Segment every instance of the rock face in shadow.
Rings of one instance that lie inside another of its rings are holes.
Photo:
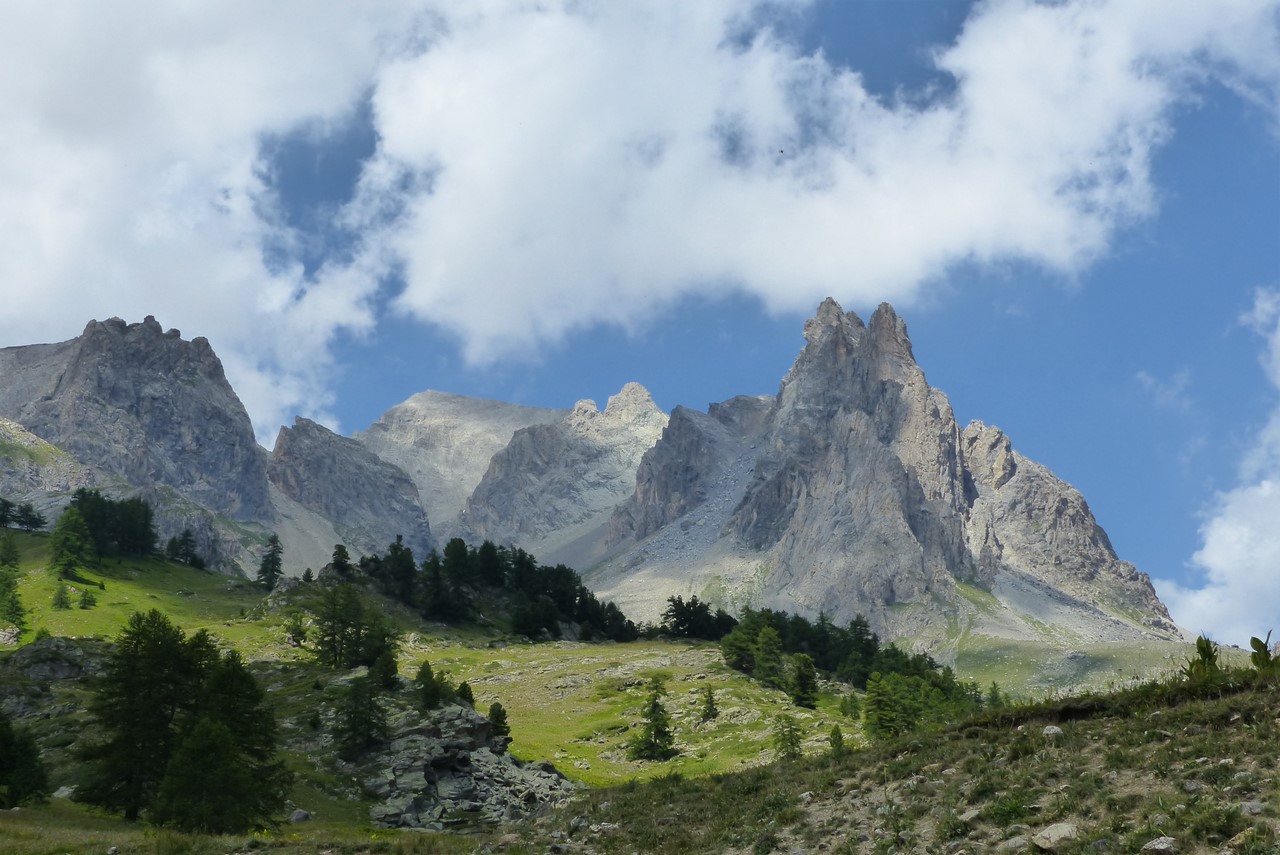
[[[646,451],[658,440],[668,419],[656,406],[648,392],[637,383],[627,383],[600,412],[592,401],[580,401],[571,412],[558,421],[517,430],[505,448],[494,455],[484,476],[466,503],[461,525],[473,541],[487,539],[504,544],[516,544],[539,551],[557,541],[569,540],[575,533],[603,522],[618,504],[634,491],[637,467]]]
[[[175,329],[165,332],[150,315],[142,324],[127,324],[119,319],[89,322],[81,336],[65,343],[0,349],[0,413],[84,463],[120,477],[135,487],[167,486],[201,506],[241,521],[268,522],[273,516],[268,491],[264,453],[257,444],[247,412],[225,378],[222,365],[204,337],[185,341]]]
[[[977,423],[961,431],[945,395],[929,386],[913,355],[905,324],[886,303],[866,323],[828,299],[805,326],[806,345],[773,399],[733,399],[703,414],[677,408],[661,438],[639,464],[634,493],[614,512],[609,530],[610,556],[588,577],[598,590],[637,618],[655,618],[672,594],[697,594],[729,606],[766,605],[814,616],[823,611],[839,623],[863,613],[880,633],[940,638],[958,623],[1000,634],[1035,634],[1020,612],[1052,611],[1067,635],[1084,641],[1179,634],[1144,574],[1119,559],[1079,493],[1044,468],[1018,455],[1001,432]],[[979,614],[967,605],[961,587],[989,592],[1011,609],[1012,616]]]
[[[269,480],[287,497],[324,518],[334,521],[335,529],[344,544],[360,553],[381,552],[400,534],[417,556],[425,556],[434,546],[428,519],[420,504],[417,487],[403,470],[381,459],[355,440],[341,436],[310,420],[299,417],[292,428],[281,427],[268,468]]]

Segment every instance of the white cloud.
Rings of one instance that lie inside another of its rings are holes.
[[[980,4],[957,42],[936,54],[956,89],[890,102],[869,95],[858,76],[761,28],[743,44],[744,23],[805,2],[654,0],[646,3],[404,0],[109,4],[82,2],[0,4],[0,343],[74,336],[89,316],[144,316],[211,338],[264,438],[296,411],[322,416],[328,404],[329,345],[337,333],[369,331],[377,322],[376,296],[392,271],[405,277],[396,307],[457,335],[470,359],[481,362],[556,340],[568,331],[602,322],[631,326],[687,295],[742,291],[777,309],[808,309],[828,293],[850,304],[911,299],[958,262],[1022,259],[1072,275],[1106,252],[1119,228],[1151,214],[1159,200],[1148,171],[1152,152],[1170,135],[1173,112],[1206,76],[1217,76],[1274,114],[1280,77],[1275,1],[1091,0],[1043,5],[1017,0]],[[339,215],[359,249],[353,262],[334,260],[310,278],[298,264],[266,264],[262,247],[302,245],[284,226],[264,170],[262,140],[302,128],[340,124],[366,95],[371,97],[379,148],[364,170],[358,197]]]
[[[1239,486],[1217,496],[1200,529],[1202,544],[1191,560],[1204,574],[1204,583],[1197,588],[1157,579],[1157,586],[1177,623],[1195,632],[1206,632],[1216,639],[1246,646],[1250,636],[1264,637],[1270,629],[1280,630],[1280,530],[1275,523],[1280,517],[1280,406],[1260,432],[1241,465]],[[1271,384],[1280,389],[1280,292],[1260,290],[1250,311],[1242,320],[1267,339],[1263,362]]]
[[[828,293],[848,303],[906,302],[958,262],[1023,259],[1072,275],[1106,252],[1118,229],[1152,213],[1159,199],[1150,177],[1151,154],[1170,135],[1173,112],[1207,75],[1221,75],[1262,103],[1277,104],[1276,3],[1147,0],[1039,4],[1014,0],[979,5],[956,44],[937,53],[937,65],[956,79],[955,93],[893,104],[869,95],[858,76],[761,30],[745,47],[724,37],[747,3],[672,0],[660,3],[489,3],[449,16],[447,30],[429,50],[382,67],[373,93],[381,146],[367,196],[385,203],[387,175],[418,176],[400,218],[381,231],[369,251],[403,264],[407,283],[397,306],[460,335],[470,359],[485,362],[602,321],[631,327],[682,295],[745,291],[775,308],[807,310]]]

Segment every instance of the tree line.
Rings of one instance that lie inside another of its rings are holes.
[[[481,604],[507,611],[513,632],[532,638],[561,638],[563,624],[577,624],[579,639],[635,640],[640,631],[613,602],[601,603],[573,569],[561,564],[546,567],[522,549],[501,547],[488,540],[474,548],[458,537],[447,542],[442,553],[433,550],[418,564],[411,548],[398,535],[385,553],[365,555],[354,563],[345,545],[336,544],[328,568],[339,581],[373,585],[382,594],[419,612],[425,619],[455,624],[475,619]],[[282,573],[279,540],[272,540],[259,570],[258,581],[273,588]]]

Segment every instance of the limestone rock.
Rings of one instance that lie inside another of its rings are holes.
[[[374,762],[383,770],[365,787],[380,800],[369,811],[374,824],[385,827],[431,828],[484,825],[523,817],[543,806],[569,797],[577,788],[547,764],[526,764],[504,752],[496,751],[488,721],[467,706],[450,705],[426,714],[406,709],[393,719],[389,750]]]
[[[0,349],[0,414],[85,463],[119,476],[137,487],[165,485],[202,506],[244,521],[267,521],[271,515],[264,458],[245,409],[225,378],[222,365],[204,337],[185,342],[175,331],[165,333],[150,315],[142,324],[128,324],[117,318],[89,323],[80,337],[63,343]]]
[[[1141,852],[1162,853],[1174,853],[1178,852],[1178,847],[1176,839],[1171,837],[1164,836],[1153,839],[1142,847]]]
[[[615,600],[634,619],[657,619],[670,595],[696,595],[728,608],[771,606],[813,617],[822,611],[839,624],[863,613],[882,636],[940,637],[949,623],[971,621],[973,630],[1008,638],[1040,638],[1046,624],[1083,641],[1180,637],[1145,575],[1119,559],[1079,493],[1034,462],[1020,456],[1002,431],[976,423],[961,431],[946,396],[930,386],[915,359],[905,325],[888,304],[879,306],[868,323],[827,299],[805,327],[806,344],[772,399],[734,399],[703,414],[677,407],[661,437],[637,467],[635,491],[611,518],[605,555],[586,579],[602,597]],[[967,606],[958,585],[986,590],[1005,608],[985,611]]]
[[[419,502],[418,488],[400,468],[381,459],[359,442],[336,434],[315,422],[299,417],[292,428],[281,427],[268,469],[269,479],[281,492],[301,505],[334,522],[340,541],[358,553],[381,552],[400,534],[416,555],[424,556],[434,545],[427,517]]]
[[[1057,852],[1069,843],[1077,839],[1079,835],[1078,827],[1074,823],[1062,822],[1048,826],[1033,836],[1031,842],[1037,848],[1043,851]]]
[[[517,429],[556,421],[567,415],[564,410],[534,408],[426,390],[390,409],[366,430],[352,436],[384,460],[403,469],[418,487],[421,503],[437,537],[443,540],[458,535],[457,519],[469,497],[485,475],[492,457],[508,445]]]
[[[567,542],[608,518],[616,506],[636,490],[636,468],[667,426],[667,416],[657,408],[648,392],[637,383],[627,383],[601,412],[592,401],[580,401],[565,418],[517,430],[506,448],[494,455],[484,476],[467,502],[461,523],[473,540],[489,539],[501,543],[520,545],[540,553]]]

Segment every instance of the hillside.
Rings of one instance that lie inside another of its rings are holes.
[[[768,852],[847,847],[845,851],[957,851],[949,836],[988,846],[1059,820],[1075,821],[1084,843],[1107,837],[1122,852],[1143,833],[1173,829],[1202,852],[1254,821],[1273,827],[1279,786],[1275,688],[1178,703],[1141,696],[1100,705],[1097,714],[1058,704],[950,729],[942,738],[919,736],[867,747],[858,725],[837,708],[844,687],[824,683],[816,710],[797,710],[786,696],[725,667],[716,645],[656,640],[620,644],[528,643],[490,628],[429,625],[389,602],[384,608],[405,633],[399,667],[408,676],[424,661],[473,686],[478,710],[500,700],[512,725],[511,753],[528,761],[551,760],[571,782],[592,789],[527,826],[477,824],[464,810],[441,827],[471,830],[468,837],[374,828],[369,822],[382,797],[371,784],[398,755],[376,752],[353,767],[336,761],[328,731],[335,704],[352,674],[323,668],[286,638],[289,616],[310,607],[305,585],[267,597],[249,583],[156,560],[112,562],[85,577],[104,585],[92,610],[48,608],[56,582],[47,568],[47,536],[21,534],[20,592],[30,611],[29,623],[60,636],[0,657],[0,704],[37,737],[56,788],[77,783],[74,749],[86,736],[85,706],[104,647],[135,609],[160,608],[188,632],[203,628],[244,653],[277,709],[287,762],[298,776],[289,804],[313,817],[251,838],[195,838],[126,824],[59,798],[0,819],[0,851],[19,853],[67,852],[221,852],[260,849],[283,852],[473,851],[485,845],[522,851]],[[624,745],[638,726],[651,679],[664,681],[679,754],[667,763],[628,760]],[[801,729],[804,760],[778,765],[773,722],[783,712],[794,716]],[[1059,692],[1094,677],[1094,686],[1124,678],[1084,654],[1060,672]],[[1009,651],[995,652],[963,680],[1018,673]],[[386,698],[400,727],[419,728],[405,688]],[[839,723],[854,754],[838,762],[827,759],[827,734]],[[720,715],[702,723],[699,710],[707,688],[714,692]],[[1245,802],[1262,813],[1245,822],[1231,810]],[[1055,721],[1064,736],[1045,742],[1042,728]],[[896,849],[883,843],[889,829],[900,837]]]

